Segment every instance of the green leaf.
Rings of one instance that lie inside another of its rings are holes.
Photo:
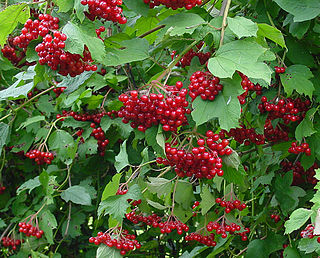
[[[18,86],[18,85],[20,81],[18,81],[8,88],[4,90],[0,91],[0,100],[4,100],[9,98],[13,98],[16,99],[26,97],[28,92],[32,89],[34,85],[33,82],[31,82],[21,86]]]
[[[301,142],[303,138],[304,137],[308,137],[312,135],[317,132],[314,129],[313,124],[311,120],[311,117],[313,117],[317,109],[313,108],[309,110],[308,111],[305,117],[297,127],[295,132],[295,136],[298,141]]]
[[[239,126],[239,120],[241,113],[241,107],[237,96],[243,93],[243,89],[241,87],[241,79],[239,75],[235,75],[237,76],[232,80],[228,79],[221,80],[221,84],[224,86],[222,93],[219,94],[214,101],[203,100],[200,98],[195,99],[192,105],[194,109],[192,112],[192,117],[196,124],[200,125],[214,118],[218,118],[219,120],[220,127],[228,131],[232,128]]]
[[[299,22],[293,22],[293,20],[290,24],[289,29],[289,31],[293,36],[299,38],[297,39],[302,39],[307,32],[310,26],[311,21]]]
[[[78,212],[76,213],[72,213],[71,215],[71,219],[69,223],[69,227],[67,236],[71,236],[70,237],[75,239],[81,236],[82,234],[82,232],[81,225],[85,223],[87,218],[85,213]],[[64,222],[61,229],[62,234],[65,234],[67,225],[67,221],[64,221]]]
[[[179,204],[186,210],[189,208],[190,208],[190,203],[195,199],[194,197],[192,185],[190,182],[179,180],[177,184],[175,195],[175,202]]]
[[[320,251],[320,247],[318,242],[317,241],[317,237],[313,237],[312,239],[307,238],[303,238],[299,241],[299,245],[298,246],[299,250],[306,253],[306,254],[313,253],[315,251],[319,252]]]
[[[52,113],[54,113],[55,112],[54,107],[50,101],[50,96],[46,95],[44,95],[40,97],[35,105],[40,112],[45,113],[48,118]]]
[[[44,189],[44,192],[47,193],[48,186],[49,182],[49,177],[48,173],[44,170],[43,171],[39,176],[39,180],[41,184]]]
[[[231,155],[224,156],[223,159],[224,164],[226,164],[226,166],[236,168],[234,169],[238,170],[241,163],[240,157],[236,151],[233,151]]]
[[[241,186],[245,186],[247,181],[247,175],[242,165],[240,165],[238,170],[232,167],[223,166],[223,169],[224,173],[223,178],[228,182],[237,184]]]
[[[289,220],[286,221],[284,225],[285,227],[285,234],[289,234],[296,230],[300,228],[308,221],[314,211],[302,208],[298,208],[300,209],[295,210],[290,216]]]
[[[123,195],[117,195],[108,197],[108,198],[100,203],[98,210],[98,216],[109,214],[110,215],[119,222],[122,222],[122,220],[126,212],[126,211],[128,207],[129,209],[130,205],[127,200],[127,199],[138,200],[142,198],[141,190],[137,184],[131,186],[130,187],[127,193]]]
[[[200,25],[205,23],[205,21],[198,15],[194,13],[177,13],[179,14],[172,15],[168,17],[158,24],[161,25],[166,25],[166,28],[168,28],[169,34],[171,36],[180,36],[186,33],[192,34],[197,27],[197,25]]]
[[[314,18],[320,14],[320,2],[317,0],[306,0],[302,1],[290,0],[274,0],[280,7],[289,13],[290,13],[295,16],[294,17],[294,21],[296,22],[300,22],[313,19]]]
[[[146,59],[149,57],[149,52],[148,54],[149,46],[148,41],[145,39],[137,38],[129,40],[125,40],[120,43],[122,47],[121,49],[109,48],[107,49],[107,53],[106,57],[100,62],[108,66],[117,66],[122,64],[129,63]]]
[[[150,182],[151,183],[147,182],[147,184],[148,190],[152,193],[156,193],[159,199],[160,198],[170,193],[171,193],[172,187],[172,181],[168,180],[169,179],[162,178],[148,177],[148,179]]]
[[[272,71],[270,69],[261,59],[267,51],[267,49],[263,47],[256,42],[249,38],[250,39],[239,40],[228,43],[219,48],[214,57],[209,59],[208,66],[209,71],[214,75],[220,78],[232,78],[233,74],[237,71],[241,72],[250,78],[259,79],[263,80],[267,83],[270,83]]]
[[[266,24],[262,23],[264,24],[258,24],[258,27],[259,29],[257,34],[258,36],[266,38],[274,42],[280,46],[284,48],[286,48],[285,40],[284,39],[283,35],[280,30],[270,25]]]
[[[229,17],[227,18],[228,24],[228,28],[239,38],[245,37],[249,37],[253,36],[256,37],[257,35],[258,28],[257,24],[246,18],[238,16],[237,16],[234,18]]]
[[[55,4],[59,7],[59,12],[67,12],[73,8],[74,4],[74,0],[54,0]]]
[[[50,149],[58,151],[57,152],[58,156],[63,162],[68,163],[75,158],[75,156],[77,149],[77,145],[74,140],[72,136],[67,132],[62,130],[56,130],[55,132],[50,135],[48,143],[50,148]]]
[[[17,195],[19,195],[22,191],[27,190],[29,190],[29,194],[30,194],[32,190],[41,185],[41,184],[39,180],[39,176],[38,176],[33,179],[31,179],[22,184],[17,190]]]
[[[120,258],[124,257],[120,254],[120,251],[114,248],[109,247],[106,245],[100,245],[97,250],[96,258],[104,258],[108,257],[109,258]]]
[[[131,10],[135,12],[144,16],[148,16],[148,14],[150,10],[150,8],[142,1],[141,1],[123,0],[124,4]]]
[[[24,24],[26,21],[30,16],[30,9],[28,5],[26,4],[19,4],[15,5],[11,5],[7,7],[7,8],[0,12],[0,45],[4,45],[6,41],[8,35],[11,34],[18,24],[19,23]]]
[[[41,215],[41,218],[39,223],[41,228],[44,232],[44,234],[46,238],[50,244],[54,244],[53,237],[53,229],[57,228],[57,224],[58,225],[55,217],[49,210],[45,210]]]
[[[289,246],[285,248],[283,253],[283,257],[286,258],[301,258],[301,257],[297,249],[293,247]]]
[[[68,38],[66,42],[66,50],[72,53],[82,55],[84,50],[84,46],[86,45],[90,52],[93,59],[103,64],[105,57],[106,59],[106,54],[105,47],[103,43],[100,39],[96,37],[96,35],[90,32],[95,32],[94,23],[85,23],[80,26],[76,24],[69,21],[64,27],[63,31],[67,36]]]
[[[151,146],[156,153],[161,156],[164,156],[164,150],[163,146],[159,145],[159,143],[162,144],[162,138],[160,137],[163,137],[162,132],[160,133],[159,130],[160,124],[159,127],[154,126],[151,126],[153,127],[147,129],[145,133],[145,138],[148,145],[149,146]],[[160,135],[158,134],[162,134]]]
[[[160,204],[160,203],[152,201],[148,199],[146,200],[149,205],[157,209],[161,210],[165,210],[169,207]]]
[[[33,117],[27,118],[25,122],[21,123],[18,129],[16,130],[18,131],[23,128],[25,128],[25,127],[34,123],[41,122],[39,121],[44,121],[45,119],[45,117],[43,116],[35,116]]]
[[[123,138],[128,138],[131,133],[133,130],[133,128],[129,125],[131,124],[124,124],[121,119],[122,118],[111,119],[110,117],[106,116],[105,116],[101,119],[101,123],[100,124],[103,130],[103,131],[107,132],[107,131],[112,129],[112,130],[116,129]]]
[[[203,216],[204,215],[207,214],[210,209],[215,205],[215,198],[213,194],[210,191],[207,185],[204,185],[202,189],[202,191],[200,195],[201,197],[201,202],[199,206],[201,208],[201,212]]]
[[[5,222],[1,219],[0,220],[0,229],[4,228],[6,226]]]
[[[292,94],[294,90],[298,92],[300,94],[304,94],[310,97],[311,99],[313,92],[315,89],[312,82],[309,79],[313,77],[312,73],[308,67],[303,65],[293,65],[287,68],[285,73],[280,75],[281,81],[284,87],[285,92],[290,96]]]
[[[91,198],[85,187],[79,186],[72,186],[62,192],[61,194],[61,198],[65,201],[67,202],[70,201],[76,204],[85,205],[91,205]]]
[[[112,179],[106,186],[102,194],[101,201],[103,201],[105,200],[109,197],[115,195],[119,187],[119,183],[122,176],[122,174],[118,173],[120,174],[115,174],[112,178]]]
[[[115,163],[114,165],[117,171],[118,172],[119,172],[124,168],[129,165],[128,155],[127,152],[126,148],[127,144],[127,140],[125,140],[122,144],[120,148],[120,152],[119,153],[115,158]]]
[[[64,87],[68,88],[63,92],[67,94],[68,94],[73,92],[77,90],[78,88],[84,84],[86,80],[87,80],[92,76],[93,72],[91,71],[86,71],[81,74],[75,77],[68,76],[64,77],[62,81],[59,85],[59,87]]]
[[[0,122],[0,157],[1,155],[3,146],[6,144],[7,139],[9,135],[9,125],[6,124],[2,122]]]
[[[97,140],[93,138],[90,138],[83,143],[79,145],[78,153],[80,157],[84,159],[87,156],[85,155],[90,155],[97,154],[98,150],[98,147]]]

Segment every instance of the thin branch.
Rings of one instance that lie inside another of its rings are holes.
[[[165,27],[167,25],[161,25],[151,30],[144,33],[137,37],[139,38],[143,38],[153,33],[154,32],[159,30]]]
[[[231,3],[232,0],[225,0],[226,4],[224,11],[222,26],[221,32],[220,43],[220,48],[223,44],[224,37],[225,31],[225,29],[227,25],[227,23],[226,23],[229,10]]]

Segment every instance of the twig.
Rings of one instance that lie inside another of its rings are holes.
[[[224,37],[225,31],[225,29],[227,25],[226,22],[229,10],[231,3],[232,0],[225,0],[224,3],[226,2],[226,5],[224,10],[222,26],[221,32],[220,43],[220,48],[223,44]]]
[[[139,38],[143,38],[153,33],[154,32],[159,30],[165,27],[167,25],[161,25],[151,30],[144,33],[137,37]]]

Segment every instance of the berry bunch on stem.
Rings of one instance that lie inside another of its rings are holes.
[[[196,232],[189,233],[184,239],[188,242],[193,241],[195,241],[210,247],[214,247],[218,244],[217,243],[215,240],[215,234],[213,233],[209,233],[206,228],[205,226],[204,228],[202,228]]]
[[[246,91],[239,96],[238,97],[240,104],[243,105],[246,103],[246,98],[251,90],[251,92],[256,92],[256,95],[261,95],[262,93],[262,88],[259,83],[255,84],[249,80],[249,78],[245,75],[239,72],[238,73],[242,79],[241,84],[242,88]]]
[[[34,149],[26,153],[25,156],[30,159],[34,159],[35,162],[39,165],[41,165],[45,163],[47,164],[51,164],[51,163],[54,158],[54,157],[53,153],[49,152],[45,152],[38,149]]]
[[[291,146],[288,150],[288,152],[294,154],[298,155],[300,153],[304,153],[308,156],[312,155],[311,154],[311,149],[309,148],[309,144],[307,143],[303,143],[300,145],[298,145],[298,142],[293,142],[292,141]]]
[[[128,123],[132,121],[130,124],[132,128],[138,128],[138,130],[143,132],[147,129],[154,125],[162,124],[163,131],[176,131],[178,127],[188,124],[186,114],[191,114],[191,110],[187,108],[189,104],[186,99],[187,91],[186,89],[182,89],[182,82],[178,81],[175,86],[163,86],[156,82],[153,82],[147,91],[133,91],[120,95],[119,99],[124,105],[118,113],[118,116],[122,118],[122,123]],[[157,93],[151,93],[152,90]]]
[[[211,131],[207,131],[205,136],[199,136],[197,140],[198,147],[193,147],[192,140],[187,136],[180,142],[179,137],[175,137],[170,143],[166,143],[165,147],[166,155],[166,159],[160,158],[162,157],[157,158],[157,163],[171,166],[179,177],[190,177],[194,176],[197,178],[204,178],[211,179],[217,175],[222,176],[223,175],[222,164],[222,160],[220,156],[228,155],[232,155],[232,149],[228,148],[229,143],[228,139],[220,140],[219,134],[215,134]],[[188,143],[184,144],[187,139]]]
[[[39,228],[37,217],[36,219],[35,217],[36,223],[35,227],[32,223],[32,219],[28,222],[20,222],[19,225],[19,232],[23,233],[24,234],[28,237],[33,236],[39,239],[41,238],[44,233],[44,231],[40,229]]]
[[[119,250],[121,255],[125,255],[126,253],[135,249],[139,249],[141,248],[141,244],[136,240],[136,236],[132,234],[133,235],[129,234],[128,230],[124,230],[119,227],[115,227],[117,228],[111,228],[105,232],[98,232],[98,233],[96,237],[91,237],[89,240],[90,243],[94,243],[96,245],[104,244],[111,248],[115,248]]]
[[[241,201],[237,199],[233,200],[233,197],[230,191],[230,200],[228,201],[226,200],[227,196],[225,196],[222,198],[216,198],[215,202],[221,206],[219,207],[221,207],[225,208],[224,212],[226,213],[230,213],[232,210],[237,209],[240,211],[241,211],[247,207],[245,203],[241,203]]]
[[[167,8],[171,8],[174,10],[178,9],[179,8],[186,8],[188,11],[197,5],[201,5],[202,4],[202,0],[143,0],[145,4],[148,4],[150,8],[153,8],[162,4],[163,6],[164,4]]]
[[[2,237],[1,242],[2,246],[5,247],[9,248],[14,251],[18,249],[17,248],[21,245],[22,240],[18,239],[15,239],[15,237],[5,236],[6,237]]]

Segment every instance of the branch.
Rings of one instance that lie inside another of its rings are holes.
[[[223,2],[225,5],[225,6],[224,10],[222,26],[221,31],[220,44],[220,48],[223,44],[224,36],[225,32],[225,29],[227,25],[226,22],[229,10],[231,3],[232,0],[226,0]],[[223,9],[223,6],[220,11],[220,13]]]
[[[143,38],[153,33],[154,32],[159,30],[165,27],[167,25],[161,25],[151,30],[144,33],[137,37],[139,38]]]

